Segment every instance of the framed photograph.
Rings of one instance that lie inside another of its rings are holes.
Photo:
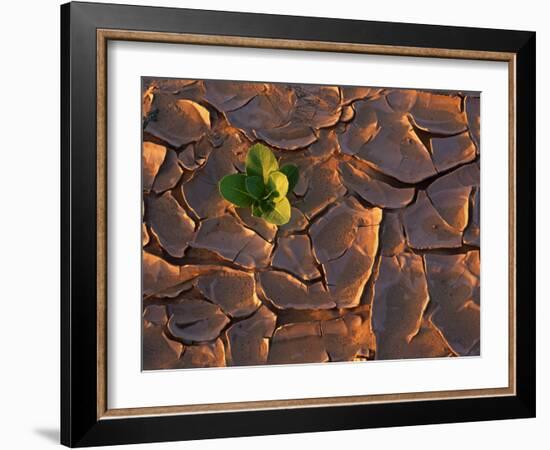
[[[531,32],[70,2],[61,7],[62,221],[62,356],[61,441],[70,447],[535,417],[535,33]]]

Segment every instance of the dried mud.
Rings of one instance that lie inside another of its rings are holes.
[[[143,100],[143,366],[144,370],[245,365],[307,363],[479,355],[480,348],[480,281],[479,94],[466,92],[434,92],[397,89],[143,78]],[[292,205],[291,222],[278,228],[250,215],[249,210],[236,208],[219,196],[218,181],[226,174],[243,171],[246,151],[257,140],[270,146],[281,163],[294,163],[300,168],[300,180],[289,197]]]

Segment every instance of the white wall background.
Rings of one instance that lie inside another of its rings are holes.
[[[41,449],[57,445],[59,414],[59,82],[59,0],[6,1],[2,6],[0,70],[1,184],[3,188],[0,218],[2,245],[0,348],[0,447],[8,449]],[[544,80],[550,79],[550,36],[544,2],[533,0],[513,1],[503,0],[498,3],[467,0],[451,4],[435,0],[388,0],[381,2],[275,0],[268,2],[249,0],[231,0],[150,1],[128,0],[136,4],[332,17],[532,30],[537,31],[537,127],[539,131],[537,159],[538,215],[537,279],[544,280],[550,268],[546,256],[550,248],[550,240],[542,238],[550,216],[546,208],[548,191],[545,170],[550,164],[550,156],[544,139],[549,115],[550,93]],[[345,446],[378,448],[439,449],[489,448],[514,449],[523,447],[542,448],[549,443],[550,411],[549,362],[550,328],[546,323],[550,318],[549,294],[541,283],[537,286],[538,330],[538,419],[309,434],[131,446],[126,448],[145,448],[228,449],[315,448],[319,450]]]

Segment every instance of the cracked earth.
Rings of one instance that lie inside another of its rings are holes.
[[[480,209],[479,168],[480,99],[479,93],[217,81],[143,78],[143,224],[143,366],[145,370],[227,366],[467,356],[480,354]],[[225,201],[218,192],[218,182],[224,175],[243,171],[247,149],[258,140],[271,147],[281,164],[292,163],[300,167],[300,180],[289,197],[293,209],[290,222],[278,228]]]

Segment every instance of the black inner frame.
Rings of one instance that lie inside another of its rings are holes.
[[[87,3],[69,3],[61,6],[61,370],[61,442],[68,447],[274,434],[534,417],[535,413],[535,162],[535,32],[272,15]],[[455,399],[270,410],[105,419],[97,420],[97,309],[96,144],[96,32],[98,28],[334,42],[505,52],[516,54],[516,318],[516,396]]]

